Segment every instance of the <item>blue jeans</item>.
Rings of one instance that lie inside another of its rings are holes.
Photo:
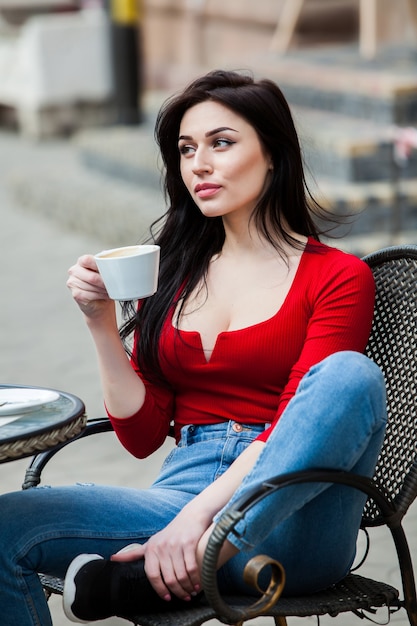
[[[149,489],[141,490],[89,485],[53,488],[42,487],[0,496],[0,605],[2,626],[51,626],[51,618],[36,571],[63,577],[71,560],[81,552],[98,553],[106,558],[131,542],[143,542],[162,528],[197,494],[228,468],[233,461],[263,430],[262,426],[241,426],[232,421],[223,424],[183,427],[180,443],[168,456],[155,483]],[[372,475],[384,434],[386,417],[384,379],[376,365],[359,353],[341,352],[329,357],[311,369],[301,382],[299,388],[264,447],[256,464],[233,496],[232,501],[253,484],[281,473],[309,468],[331,468]],[[266,553],[280,561],[286,569],[287,581],[285,592],[290,594],[306,592],[324,587],[340,579],[347,573],[355,555],[356,540],[365,496],[357,491],[343,486],[320,484],[308,484],[284,489],[267,498],[253,508],[239,525],[240,538],[232,540],[241,551],[219,571],[221,589],[232,591],[245,590],[241,577],[242,570],[252,551]]]

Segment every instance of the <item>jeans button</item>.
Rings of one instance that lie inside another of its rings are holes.
[[[232,427],[233,431],[239,433],[237,432],[242,432],[243,428],[241,424],[235,423],[234,423]]]

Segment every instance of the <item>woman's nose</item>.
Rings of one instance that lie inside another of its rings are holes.
[[[203,173],[212,171],[212,165],[210,160],[206,152],[206,151],[199,150],[197,149],[194,155],[193,163],[192,167],[194,175],[195,174]]]

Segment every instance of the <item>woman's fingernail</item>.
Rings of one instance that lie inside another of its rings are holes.
[[[170,601],[171,599],[171,595],[169,594],[165,594],[167,595],[163,596],[163,599],[166,601]]]
[[[136,549],[141,545],[139,544],[129,544],[117,552],[116,554],[120,554],[132,551]]]

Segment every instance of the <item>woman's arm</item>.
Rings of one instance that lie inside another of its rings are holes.
[[[70,268],[67,285],[71,292],[74,299],[83,313],[94,342],[96,349],[105,403],[109,412],[121,419],[129,417],[138,411],[143,405],[145,398],[145,387],[142,381],[133,370],[120,338],[117,323],[114,301],[110,300],[92,255],[86,255],[79,258],[76,264]]]
[[[266,441],[295,392],[304,375],[316,364],[331,354],[347,350],[363,352],[369,338],[373,317],[375,293],[375,282],[369,266],[354,256],[335,251],[333,263],[311,274],[306,273],[304,288],[309,295],[311,310],[303,345],[298,358],[292,367],[286,384],[281,394],[275,418],[270,427],[258,436],[258,440]]]

